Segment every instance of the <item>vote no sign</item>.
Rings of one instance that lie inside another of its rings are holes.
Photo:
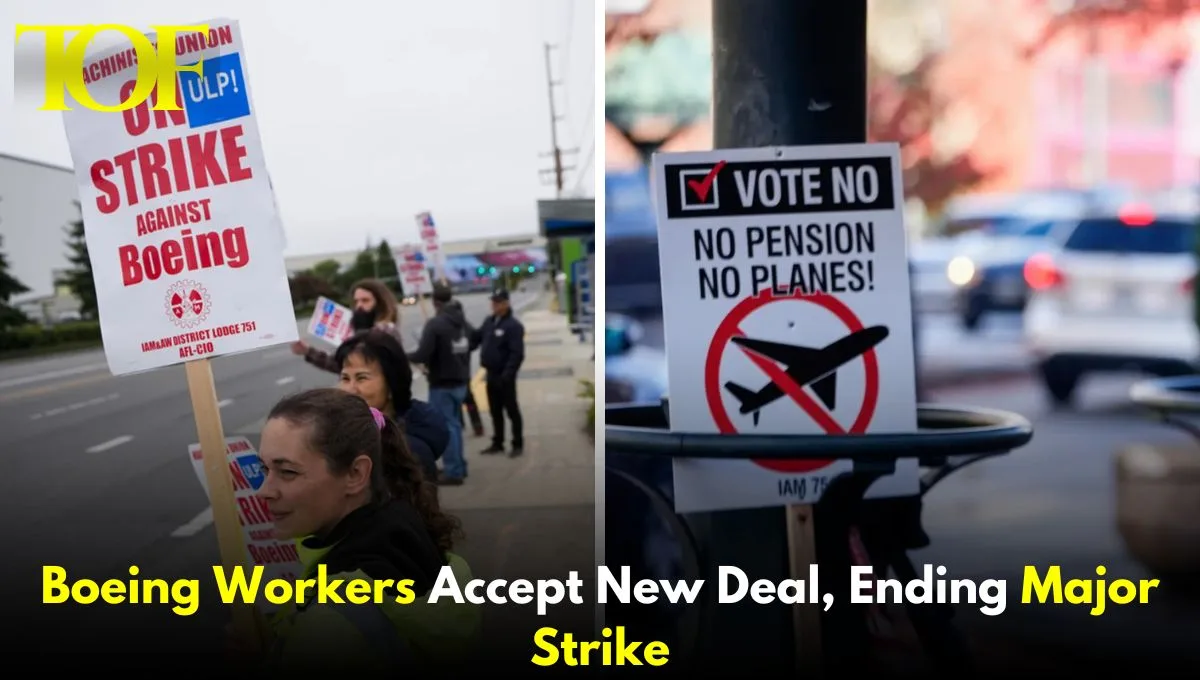
[[[732,450],[739,434],[833,435],[916,432],[917,423],[910,287],[898,146],[893,143],[729,150],[655,155],[654,174],[668,374],[669,414],[672,432],[729,434]],[[815,503],[831,479],[852,467],[851,461],[675,460],[675,510],[683,512]],[[911,495],[919,490],[916,461],[898,462],[897,473],[874,484],[867,497]]]

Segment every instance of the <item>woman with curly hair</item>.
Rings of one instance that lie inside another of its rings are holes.
[[[430,605],[426,599],[441,571],[449,568],[460,585],[472,578],[468,564],[452,552],[461,528],[457,519],[441,511],[434,487],[408,448],[402,426],[355,395],[330,387],[287,396],[270,411],[259,447],[265,478],[258,492],[272,513],[277,537],[297,539],[305,566],[304,578],[315,578],[323,565],[329,581],[372,580],[372,592],[386,592],[379,602],[363,604],[339,604],[317,601],[317,588],[306,589],[306,602],[277,613],[271,625],[272,639],[267,661],[274,670],[310,672],[319,667],[345,674],[353,670],[394,672],[425,667],[440,669],[463,659],[479,627],[479,608],[443,598]],[[406,593],[402,583],[409,583],[413,602],[404,604],[395,601]]]

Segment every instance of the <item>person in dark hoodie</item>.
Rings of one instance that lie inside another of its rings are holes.
[[[374,329],[356,334],[342,344],[334,355],[333,362],[339,373],[339,388],[363,398],[367,403],[402,424],[409,448],[420,462],[427,480],[434,482],[438,475],[436,461],[440,458],[450,442],[450,430],[441,414],[429,404],[412,398],[412,368],[402,347],[391,333],[381,329]]]
[[[480,437],[484,436],[484,426],[481,415],[468,382],[468,387],[464,401],[464,405],[475,436]],[[452,299],[447,305],[456,307],[463,314],[465,320],[465,313],[462,308],[460,300]],[[470,321],[466,319],[466,330],[469,337],[474,331],[471,327]],[[468,352],[463,359],[467,362],[468,372],[468,376],[470,376],[470,352]],[[466,427],[460,412],[459,421]]]
[[[411,362],[424,365],[429,386],[429,401],[445,418],[450,431],[450,441],[443,456],[443,469],[437,480],[441,485],[462,485],[468,473],[464,452],[461,415],[470,377],[469,364],[470,341],[468,335],[469,330],[461,305],[452,305],[452,292],[448,286],[435,286],[432,299],[436,314],[425,323],[417,349],[408,355]]]
[[[301,590],[303,602],[290,603],[271,618],[263,667],[273,674],[313,674],[397,676],[426,670],[441,672],[468,657],[480,631],[480,606],[442,598],[431,604],[427,597],[442,572],[448,568],[460,584],[473,578],[468,563],[453,552],[455,539],[461,535],[458,520],[440,510],[433,485],[424,479],[419,465],[405,444],[402,426],[359,398],[335,388],[320,388],[288,396],[273,406],[263,429],[259,451],[265,479],[256,494],[267,503],[278,539],[296,539],[306,579],[324,578],[333,583],[363,581],[375,596],[371,602],[359,604],[318,599],[316,589]]]

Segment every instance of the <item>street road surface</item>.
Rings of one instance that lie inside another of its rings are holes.
[[[1188,436],[1160,423],[1128,401],[1128,389],[1140,376],[1089,377],[1081,388],[1078,407],[1068,410],[1054,410],[1033,380],[934,391],[931,401],[948,405],[993,408],[1020,413],[1032,421],[1035,435],[1028,445],[1008,455],[974,464],[940,482],[925,498],[924,522],[933,545],[912,555],[914,563],[946,564],[951,577],[1009,578],[1009,610],[1000,617],[985,617],[964,607],[967,621],[1051,645],[1065,641],[1103,642],[1109,649],[1161,655],[1165,659],[1178,659],[1181,668],[1200,660],[1193,642],[1200,637],[1200,601],[1165,583],[1147,606],[1109,607],[1104,616],[1089,616],[1086,607],[1021,607],[1019,581],[1024,564],[1063,566],[1064,578],[1094,578],[1096,565],[1107,565],[1109,578],[1153,578],[1127,554],[1116,527],[1114,454],[1132,444],[1184,446],[1200,449]]]
[[[57,564],[67,568],[69,576],[99,578],[128,576],[128,565],[137,564],[145,575],[163,576],[185,571],[203,578],[211,595],[211,565],[219,561],[209,505],[187,455],[188,446],[198,441],[182,365],[118,379],[110,375],[101,350],[26,361],[0,363],[0,448],[7,466],[0,478],[0,520],[6,548],[4,571],[5,603],[31,603],[40,593],[40,565]],[[261,420],[278,399],[300,390],[336,384],[336,377],[310,366],[284,346],[212,361],[226,436],[246,435],[257,445]],[[412,350],[424,322],[419,305],[402,308],[401,332]],[[468,319],[478,326],[491,307],[486,294],[460,296]],[[533,280],[512,298],[518,308],[536,298],[540,285]],[[427,388],[419,378],[413,390],[421,398]],[[167,620],[176,625],[193,620],[167,615]],[[116,612],[92,611],[97,622]],[[209,605],[207,614],[223,615],[219,608]]]

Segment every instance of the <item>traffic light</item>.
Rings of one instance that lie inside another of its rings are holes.
[[[527,268],[527,272],[532,275],[535,271],[535,266],[531,264]]]
[[[496,269],[493,265],[493,267],[490,267],[489,271],[490,275],[494,277],[497,274]]]
[[[513,266],[512,270],[514,274],[519,274],[520,272],[520,267],[518,266]]]
[[[482,276],[484,275],[486,270],[484,266],[480,266],[478,267],[477,268],[477,275]]]

